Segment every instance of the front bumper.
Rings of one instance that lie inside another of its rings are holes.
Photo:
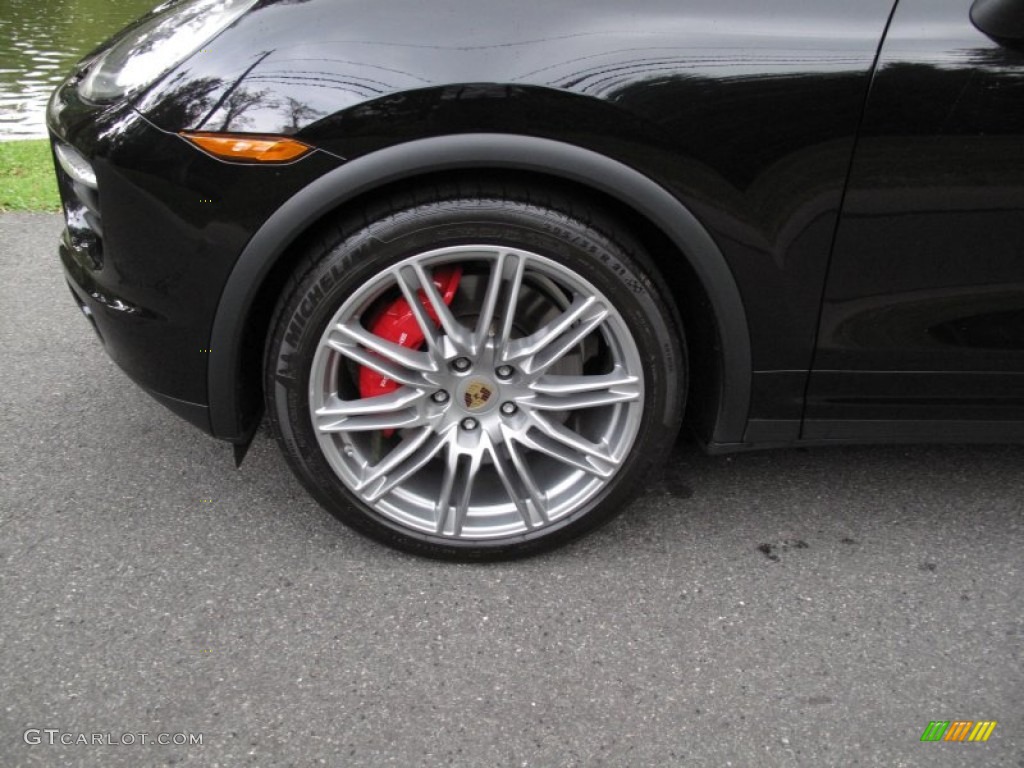
[[[229,164],[210,157],[175,134],[162,130],[126,104],[104,109],[81,103],[71,82],[53,94],[48,122],[53,144],[71,148],[91,166],[96,178],[94,189],[82,184],[54,158],[67,227],[59,245],[60,258],[76,301],[93,324],[109,355],[133,380],[168,407],[205,431],[211,432],[207,377],[212,323],[223,288],[240,252],[269,215],[298,190],[338,164],[336,158],[318,151],[289,166],[264,167]]]

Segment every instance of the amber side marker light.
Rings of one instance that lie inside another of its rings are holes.
[[[285,137],[273,137],[191,132],[181,132],[181,136],[210,154],[227,161],[252,163],[282,163],[295,160],[312,151],[312,147],[299,141]]]

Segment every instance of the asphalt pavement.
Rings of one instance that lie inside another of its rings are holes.
[[[542,768],[561,766],[1024,766],[1024,446],[863,447],[781,451],[708,458],[687,441],[679,444],[663,476],[616,522],[574,546],[533,560],[492,566],[450,565],[399,554],[351,533],[304,494],[264,430],[237,471],[229,449],[161,408],[111,364],[68,294],[55,253],[59,216],[6,214],[0,220],[0,766],[460,766]],[[920,742],[929,721],[998,721],[988,743]]]

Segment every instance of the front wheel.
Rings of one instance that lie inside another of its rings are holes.
[[[554,196],[538,204],[536,192],[454,188],[392,201],[384,208],[340,225],[309,250],[279,304],[266,352],[266,402],[276,436],[297,476],[325,507],[347,524],[388,544],[421,554],[462,559],[495,559],[538,553],[583,534],[619,513],[645,475],[668,451],[680,421],[685,381],[682,335],[646,255],[633,239],[595,211]]]

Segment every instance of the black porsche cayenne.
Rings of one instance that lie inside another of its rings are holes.
[[[684,418],[709,452],[851,441],[1024,440],[1024,3],[1020,0],[774,0],[569,0],[565,2],[262,0],[175,0],[154,10],[84,59],[52,97],[48,117],[67,226],[59,249],[72,294],[119,366],[164,405],[243,454],[264,412],[295,474],[323,505],[349,525],[384,542],[424,555],[484,559],[535,553],[575,537],[617,514],[667,453]]]

